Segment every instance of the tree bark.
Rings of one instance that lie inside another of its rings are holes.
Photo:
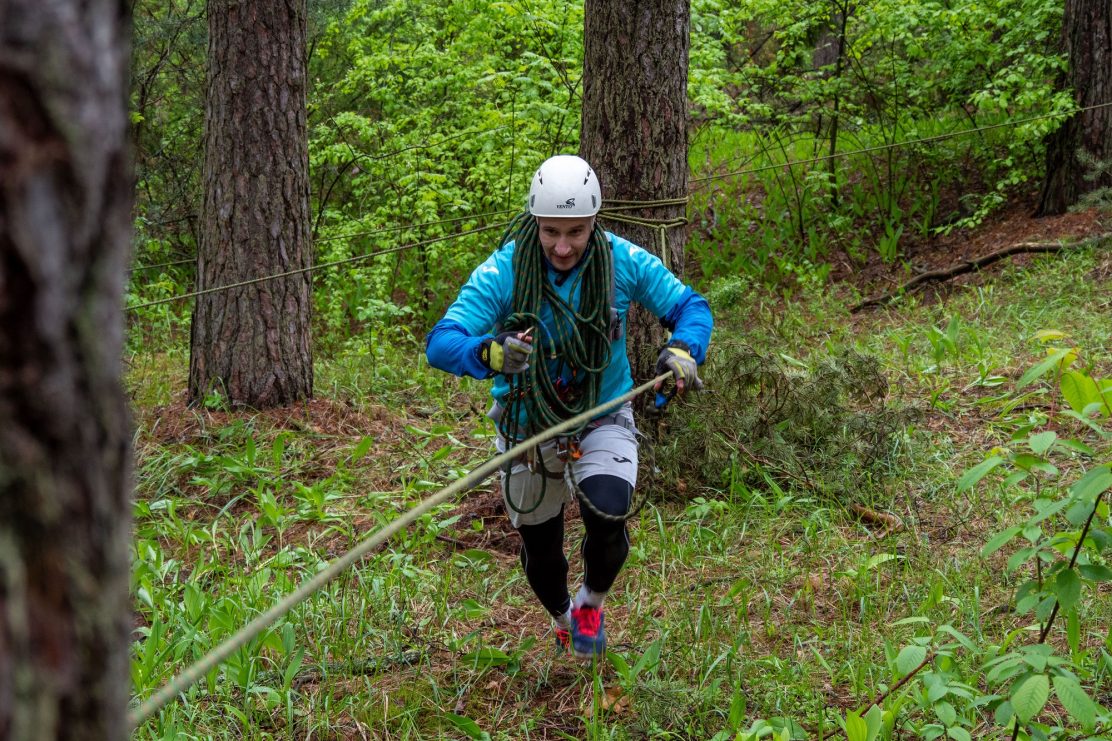
[[[129,640],[128,543],[130,524],[130,422],[120,378],[123,335],[123,288],[130,238],[132,190],[127,108],[130,22],[128,4],[122,0],[7,0],[0,5],[0,739],[126,739]]]
[[[1112,175],[1106,174],[1097,181],[1085,180],[1086,169],[1077,157],[1078,149],[1084,150],[1100,161],[1112,160],[1112,106],[1081,112],[1069,118],[1047,138],[1047,168],[1036,216],[1064,214],[1082,195],[1102,187],[1112,186]],[[1107,0],[1066,0],[1061,39],[1068,57],[1069,70],[1063,84],[1074,89],[1076,106],[1083,108],[1112,101],[1112,4]]]
[[[251,2],[212,0],[208,4],[209,44],[204,144],[204,200],[197,270],[199,290],[311,267],[306,96],[306,0]],[[272,407],[311,397],[314,383],[310,343],[311,277],[307,271],[293,275],[199,296],[193,314],[189,391],[191,403],[201,403],[209,393],[218,393],[229,403],[256,408]]]
[[[604,200],[651,201],[686,197],[688,184],[687,91],[690,15],[690,0],[648,0],[636,3],[619,0],[585,0],[584,85],[580,154],[590,163],[600,178]],[[663,332],[657,320],[639,307],[628,316],[627,337],[635,386],[653,377],[656,356],[663,341]],[[605,227],[630,239],[662,259],[681,278],[684,272],[685,231],[680,228],[668,228],[666,245],[662,252],[656,228],[604,220]],[[629,215],[644,219],[667,220],[684,217],[685,206],[681,205],[624,211]]]

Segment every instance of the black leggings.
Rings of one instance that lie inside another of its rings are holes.
[[[559,514],[544,522],[534,525],[522,525],[518,529],[522,539],[521,562],[530,585],[545,608],[554,616],[564,615],[571,606],[567,583],[568,565],[563,549],[564,521],[562,507]],[[581,513],[586,531],[581,548],[584,565],[584,582],[590,591],[607,592],[611,588],[628,554],[629,547],[628,532],[624,521],[616,522],[600,518],[581,504]],[[580,481],[580,487],[586,497],[602,512],[617,515],[626,514],[630,505],[633,487],[623,479],[608,475],[595,475]]]

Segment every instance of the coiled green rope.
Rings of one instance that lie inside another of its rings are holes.
[[[502,238],[502,245],[514,241],[512,312],[503,323],[503,331],[532,331],[536,358],[525,372],[511,375],[498,430],[509,445],[540,430],[562,422],[598,405],[602,375],[611,358],[610,335],[613,258],[605,231],[596,223],[565,300],[547,276],[548,268],[540,242],[536,218],[524,211],[511,222]],[[507,496],[509,507],[522,514],[534,511],[544,499],[544,488],[531,507],[521,509]],[[540,318],[542,308],[547,303],[552,313],[551,326],[544,325]],[[583,431],[589,422],[584,422],[568,434],[575,435]],[[535,450],[536,459],[543,468],[540,450]],[[505,469],[508,478],[512,462]],[[542,474],[543,488],[548,477]]]

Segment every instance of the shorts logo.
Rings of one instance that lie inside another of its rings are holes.
[[[557,204],[556,207],[558,209],[570,209],[575,208],[575,197],[566,200],[564,204]]]
[[[617,463],[632,463],[631,459],[624,457],[613,457],[613,460]]]

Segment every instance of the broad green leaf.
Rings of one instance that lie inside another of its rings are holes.
[[[868,723],[854,711],[847,712],[845,723],[845,729],[847,737],[847,741],[868,741]]]
[[[660,663],[660,659],[664,637],[662,637],[652,642],[648,647],[643,655],[637,661],[632,670],[632,677],[636,677],[643,671],[647,670],[651,671]]]
[[[1072,439],[1063,439],[1058,442],[1059,448],[1064,448],[1083,455],[1091,457],[1095,457],[1095,452],[1091,447],[1080,441]]]
[[[1058,473],[1058,469],[1042,457],[1025,453],[1020,453],[1013,458],[1012,463],[1020,469],[1028,471],[1041,471],[1055,477]]]
[[[1092,468],[1070,488],[1071,495],[1076,498],[1091,501],[1112,486],[1112,472],[1108,464]]]
[[[1083,525],[1093,511],[1093,503],[1086,501],[1075,501],[1068,509],[1065,516],[1068,521],[1074,526],[1079,527]]]
[[[355,447],[351,456],[351,461],[357,461],[367,454],[371,448],[375,443],[375,438],[372,436],[364,436]]]
[[[955,315],[949,321],[945,334],[947,339],[950,340],[951,345],[956,347],[960,334],[960,330],[961,324],[959,316]]]
[[[497,649],[488,647],[484,647],[474,652],[469,653],[461,657],[461,661],[467,664],[471,664],[477,668],[483,668],[495,666],[503,666],[510,663],[511,657],[505,653]]]
[[[626,678],[629,674],[629,666],[627,661],[619,654],[613,651],[607,651],[606,656],[609,661],[615,670],[622,678]]]
[[[1106,408],[1105,404],[1102,400],[1098,402],[1093,402],[1087,405],[1080,413],[1082,417],[1091,418],[1101,416],[1104,412]]]
[[[970,489],[986,475],[1003,462],[1003,458],[998,455],[994,455],[965,472],[959,479],[957,486],[957,491],[960,492]]]
[[[1081,576],[1087,580],[1094,582],[1103,582],[1112,581],[1112,569],[1100,564],[1087,564],[1078,566]]]
[[[1045,671],[1047,664],[1047,657],[1044,653],[1037,652],[1025,654],[1024,662],[1030,666],[1034,671],[1039,672]]]
[[[947,729],[947,735],[955,741],[972,741],[970,733],[964,728],[958,726],[954,726]]]
[[[441,715],[446,720],[447,720],[459,730],[475,741],[482,741],[490,738],[489,734],[483,731],[475,721],[468,717],[448,712]]]
[[[927,651],[925,647],[917,645],[910,645],[903,648],[899,653],[896,660],[896,665],[897,671],[901,677],[907,675],[921,664],[926,657]]]
[[[1047,357],[1027,370],[1017,383],[1016,388],[1021,389],[1032,383],[1060,364],[1070,355],[1072,351],[1068,349],[1051,350],[1051,348]]]
[[[1101,394],[1096,382],[1089,375],[1073,370],[1068,370],[1062,374],[1060,383],[1062,395],[1073,410],[1082,414],[1086,408],[1095,402],[1099,404],[1102,402]]]
[[[1057,433],[1051,430],[1049,430],[1031,436],[1028,440],[1028,444],[1034,453],[1041,456],[1052,446],[1057,438]]]
[[[889,624],[892,627],[897,627],[906,625],[921,624],[931,624],[933,621],[929,618],[919,615],[921,616],[913,616],[895,621]]]
[[[1066,611],[1067,627],[1067,641],[1072,653],[1077,654],[1080,649],[1080,621],[1078,611],[1076,609]]]
[[[883,723],[883,711],[878,705],[873,705],[865,715],[865,719],[867,727],[867,737],[868,741],[874,741],[878,736],[881,730]]]
[[[938,628],[939,632],[946,633],[954,637],[963,647],[972,652],[977,650],[976,646],[969,638],[959,631],[948,625],[943,625]]]
[[[1058,675],[1053,678],[1054,693],[1070,715],[1087,730],[1093,727],[1096,720],[1097,706],[1077,681],[1070,677],[1063,675]]]
[[[933,707],[934,711],[940,721],[947,727],[952,725],[956,722],[957,714],[953,706],[949,702],[942,701],[937,703]]]
[[[1036,504],[1039,514],[1031,519],[1028,524],[1033,525],[1043,521],[1063,510],[1070,504],[1070,500],[1066,498],[1062,498],[1046,504],[1047,500],[1038,500]]]
[[[929,702],[933,704],[944,697],[949,693],[949,689],[944,682],[940,682],[929,687],[927,697]]]
[[[734,727],[739,727],[746,717],[746,696],[744,692],[739,691],[735,691],[731,701],[729,715],[729,724]],[[751,727],[750,731],[752,734],[753,730]]]
[[[1071,568],[1066,568],[1059,572],[1055,579],[1055,591],[1062,608],[1067,609],[1072,608],[1080,597],[1081,591],[1081,580],[1076,571]]]
[[[1010,697],[1011,704],[1017,716],[1023,723],[1027,723],[1041,711],[1049,697],[1049,677],[1044,674],[1035,674],[1028,676],[1015,686]]]
[[[995,536],[982,548],[981,557],[987,557],[1005,545],[1015,537],[1024,528],[1021,526],[1014,526],[1008,528]]]
[[[1056,597],[1051,595],[1044,598],[1037,606],[1035,610],[1036,619],[1040,622],[1045,623],[1052,612],[1057,601]]]
[[[862,568],[862,571],[870,571],[883,564],[893,560],[897,560],[903,558],[903,557],[896,554],[888,553],[881,553],[870,557]]]
[[[1065,332],[1055,329],[1044,329],[1036,332],[1033,337],[1040,342],[1045,344],[1045,343],[1059,340],[1064,338],[1067,336]]]

